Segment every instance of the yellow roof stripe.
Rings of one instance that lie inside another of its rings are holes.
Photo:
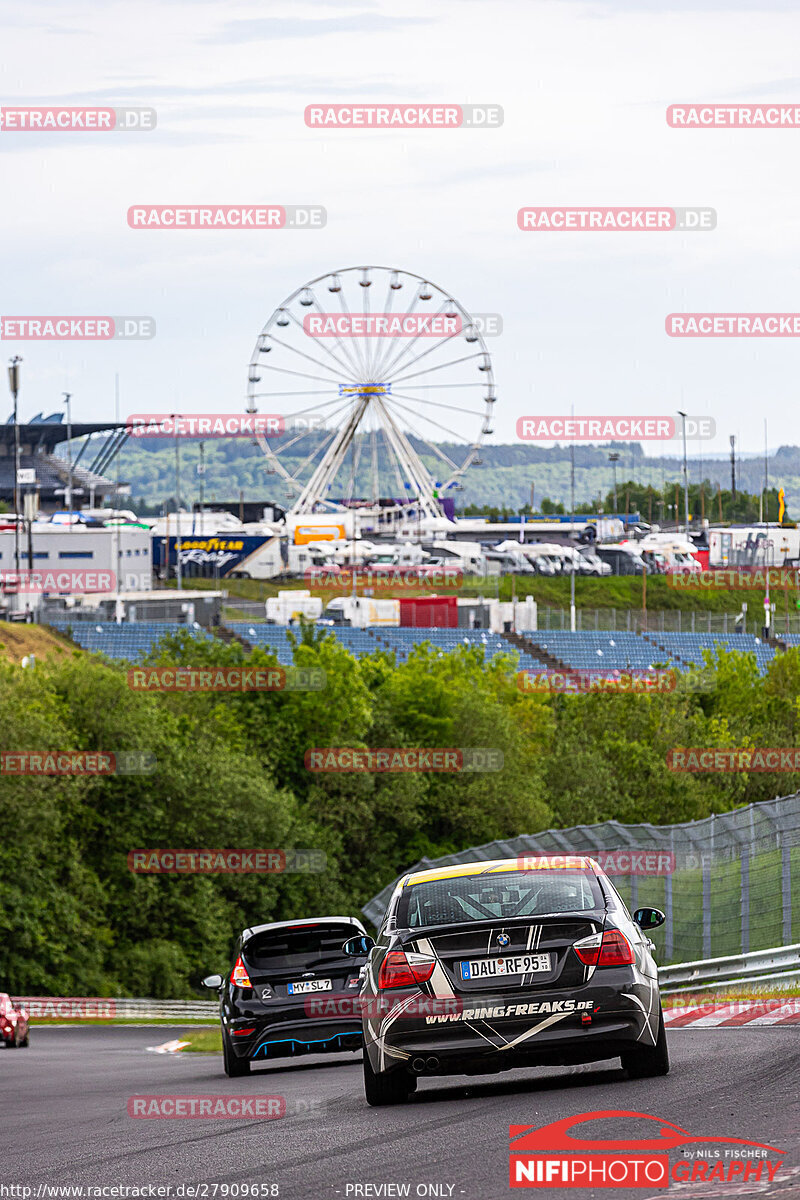
[[[489,874],[500,874],[524,870],[589,869],[596,873],[600,872],[599,864],[592,857],[577,855],[523,856],[512,858],[484,861],[434,868],[409,875],[402,886],[407,887],[426,882]]]

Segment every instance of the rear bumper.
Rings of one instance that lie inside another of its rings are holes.
[[[595,1061],[618,1056],[640,1037],[642,1023],[632,1018],[610,1016],[594,1022],[591,1027],[583,1028],[574,1023],[569,1027],[543,1030],[530,1039],[524,1036],[530,1032],[530,1025],[503,1026],[497,1047],[492,1048],[480,1034],[469,1029],[448,1031],[447,1035],[425,1031],[392,1038],[390,1056],[384,1060],[382,1070],[404,1065],[410,1067],[419,1056],[427,1060],[424,1074],[491,1073],[522,1066],[541,1065],[564,1065]],[[435,1067],[428,1062],[432,1057],[438,1061]],[[397,1058],[399,1053],[406,1063]]]
[[[279,1016],[275,1019],[241,1019],[225,1024],[234,1054],[238,1059],[261,1060],[296,1056],[306,1054],[335,1053],[357,1050],[362,1046],[362,1029],[360,1020],[318,1022],[312,1019],[295,1019]],[[237,1028],[254,1028],[253,1034],[237,1035]]]
[[[616,1057],[636,1043],[652,1047],[657,1034],[660,1000],[657,988],[630,982],[623,992],[606,986],[593,988],[589,985],[575,992],[539,995],[537,1008],[524,1011],[524,997],[516,1002],[523,1011],[509,1011],[510,997],[506,996],[504,1004],[467,1008],[451,1016],[406,1020],[401,1017],[379,1023],[365,1021],[365,1050],[376,1073],[404,1069],[416,1074],[492,1073],[520,1066],[577,1064]]]

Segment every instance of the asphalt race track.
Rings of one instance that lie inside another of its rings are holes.
[[[680,1029],[669,1034],[673,1070],[665,1080],[629,1081],[615,1061],[590,1067],[516,1071],[471,1082],[424,1080],[407,1106],[370,1110],[362,1096],[360,1056],[311,1057],[258,1070],[243,1079],[226,1079],[220,1056],[148,1053],[145,1048],[177,1036],[179,1029],[34,1027],[29,1050],[0,1051],[2,1142],[0,1183],[28,1185],[37,1200],[60,1194],[46,1186],[172,1184],[174,1197],[177,1185],[207,1183],[207,1197],[227,1195],[213,1184],[276,1184],[280,1198],[390,1198],[404,1193],[374,1185],[410,1184],[409,1196],[488,1199],[522,1193],[508,1186],[508,1124],[543,1125],[569,1115],[607,1109],[632,1110],[664,1118],[697,1135],[716,1134],[770,1143],[786,1152],[785,1162],[770,1188],[743,1191],[732,1184],[672,1184],[669,1193],[680,1197],[758,1195],[800,1198],[800,1028]],[[272,1122],[248,1119],[142,1120],[127,1116],[127,1100],[132,1094],[279,1095],[286,1097],[288,1115]],[[664,1190],[538,1188],[531,1194],[574,1198],[665,1195]]]

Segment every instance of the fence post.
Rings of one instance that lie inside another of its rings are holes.
[[[672,958],[674,943],[673,918],[673,885],[672,874],[665,875],[665,914],[666,918],[665,929],[665,946],[664,953],[667,963]]]
[[[741,954],[749,953],[750,946],[750,846],[742,846],[741,851],[740,897],[741,907]]]
[[[711,896],[709,856],[702,854],[702,897],[703,919],[703,959],[711,958],[711,917],[710,904]]]
[[[681,618],[681,611],[679,608],[678,613],[678,633],[682,633]]]
[[[784,945],[792,945],[792,909],[791,886],[791,848],[779,834],[781,845],[781,876],[782,898],[782,924]]]

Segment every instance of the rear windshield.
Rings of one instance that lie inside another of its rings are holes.
[[[402,929],[429,925],[489,921],[525,916],[583,912],[604,907],[604,900],[595,875],[591,871],[558,869],[552,871],[542,870],[518,871],[492,875],[484,874],[422,882],[404,889],[398,904],[395,924]]]
[[[273,969],[290,968],[302,965],[312,966],[316,963],[344,957],[341,948],[345,940],[362,935],[360,929],[355,925],[342,924],[283,930],[274,930],[255,935],[245,943],[242,954],[247,964],[257,969]]]

